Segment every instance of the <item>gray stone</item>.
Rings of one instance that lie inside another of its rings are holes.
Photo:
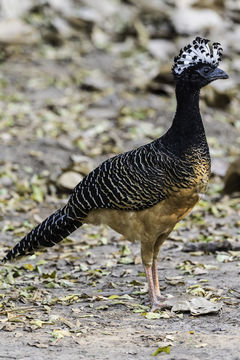
[[[203,31],[220,28],[223,26],[223,21],[219,15],[215,11],[208,9],[195,9],[183,7],[177,9],[170,15],[172,23],[177,33],[182,34],[193,34],[202,33]]]

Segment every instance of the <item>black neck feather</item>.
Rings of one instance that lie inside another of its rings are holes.
[[[165,146],[171,151],[179,155],[191,151],[192,148],[200,147],[208,149],[204,128],[199,108],[199,101],[200,89],[195,88],[179,82],[176,86],[176,92],[177,106],[176,113],[172,125],[165,135],[163,136],[162,140]]]

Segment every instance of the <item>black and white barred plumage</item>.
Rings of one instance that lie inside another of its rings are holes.
[[[21,240],[5,257],[4,261],[9,260],[20,255],[24,255],[42,247],[51,247],[62,240],[82,225],[89,212],[94,209],[100,209],[135,210],[137,211],[146,209],[167,198],[169,192],[175,191],[179,188],[188,187],[193,183],[195,174],[194,163],[189,163],[186,158],[180,159],[172,153],[168,152],[159,139],[139,148],[116,156],[105,161],[94,170],[87,175],[75,188],[67,204],[46,219]]]

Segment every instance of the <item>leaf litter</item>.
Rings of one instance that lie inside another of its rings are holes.
[[[0,138],[0,192],[1,256],[22,236],[54,210],[63,205],[76,178],[85,175],[105,158],[147,142],[162,134],[168,126],[170,113],[174,113],[173,90],[171,85],[169,61],[179,37],[177,23],[174,33],[168,10],[175,11],[175,4],[162,4],[161,12],[154,2],[118,1],[102,1],[100,6],[93,2],[84,2],[85,8],[78,12],[72,10],[72,2],[67,0],[31,7],[25,10],[19,29],[24,32],[24,21],[27,20],[29,36],[23,37],[25,45],[14,45],[8,35],[11,45],[1,49],[0,101],[1,105]],[[110,350],[111,357],[127,358],[126,347],[140,359],[155,353],[158,357],[168,346],[165,340],[161,343],[154,338],[149,348],[149,339],[159,332],[159,326],[166,334],[174,330],[176,340],[171,343],[171,355],[186,354],[185,343],[190,357],[197,355],[193,348],[199,346],[198,352],[207,343],[211,358],[226,358],[222,344],[230,344],[226,355],[234,357],[238,352],[239,341],[233,342],[238,316],[239,296],[238,291],[240,215],[239,196],[222,196],[223,172],[221,168],[212,178],[207,195],[186,219],[179,224],[161,251],[159,265],[160,286],[164,294],[172,294],[172,309],[151,313],[148,302],[146,280],[141,267],[138,244],[128,244],[107,228],[85,227],[57,247],[39,252],[32,257],[0,267],[0,320],[3,354],[16,353],[16,347],[9,348],[9,340],[5,335],[23,334],[31,347],[42,352],[50,345],[58,345],[63,351],[66,344],[80,356],[81,348],[90,358],[91,352],[88,344],[94,340],[97,357]],[[205,92],[202,101],[203,114],[208,126],[208,135],[213,161],[229,161],[239,154],[238,92],[226,91],[226,98],[218,88]],[[234,5],[228,1],[217,6],[228,16],[228,27],[234,23]],[[155,43],[163,37],[166,41],[157,45],[166,47],[169,58],[161,59]],[[199,331],[208,335],[207,341],[189,342]],[[233,40],[229,37],[231,51],[237,53],[234,31]],[[232,70],[234,79],[240,67],[235,60]],[[111,340],[113,334],[118,338],[119,344]],[[146,336],[140,342],[138,331]],[[229,51],[226,61],[227,67],[231,56]],[[231,338],[216,342],[229,334]],[[6,26],[10,30],[14,24],[9,22]],[[40,352],[30,354],[38,359]],[[181,251],[188,244],[188,253]],[[105,343],[104,353],[100,346]],[[211,1],[207,6],[215,6]]]

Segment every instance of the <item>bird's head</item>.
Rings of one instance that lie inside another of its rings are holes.
[[[198,37],[190,44],[181,49],[179,55],[174,58],[174,63],[172,69],[173,74],[176,82],[180,82],[189,86],[199,89],[213,81],[219,79],[227,79],[228,75],[222,70],[218,68],[218,65],[221,60],[222,53],[222,49],[220,43],[213,43],[211,49],[208,44],[209,40]]]

